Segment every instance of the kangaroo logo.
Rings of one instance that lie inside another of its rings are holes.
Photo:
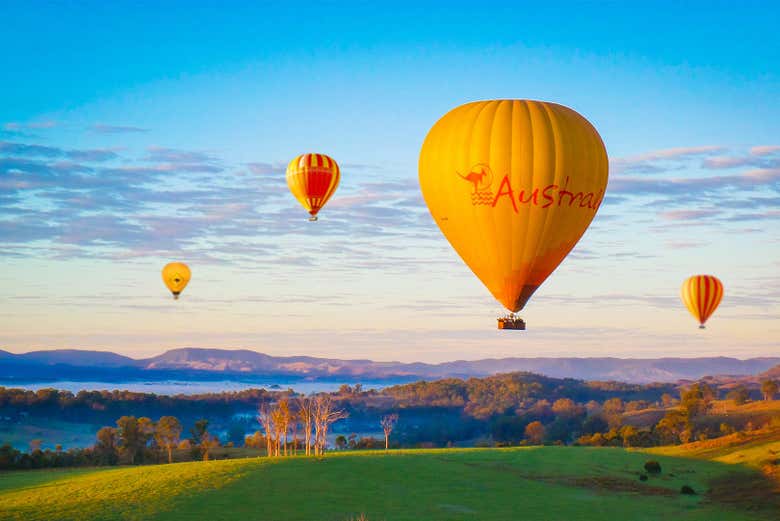
[[[471,194],[472,205],[484,205],[491,204],[493,199],[493,194],[491,188],[493,178],[492,171],[488,165],[483,163],[478,163],[472,167],[466,175],[456,171],[456,174],[462,179],[469,182],[473,185],[473,190]]]

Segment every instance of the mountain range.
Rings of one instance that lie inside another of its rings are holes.
[[[421,363],[377,362],[369,360],[347,360],[301,356],[273,356],[249,350],[183,348],[170,350],[151,358],[135,359],[111,352],[79,350],[49,350],[15,354],[0,349],[0,386],[18,382],[65,380],[159,380],[180,378],[210,380],[217,379],[243,379],[281,377],[308,379],[339,379],[351,381],[436,379],[448,377],[477,377],[516,371],[526,371],[559,378],[574,378],[586,380],[610,380],[638,383],[692,380],[715,375],[753,375],[771,370],[777,373],[780,357],[767,357],[742,360],[728,357],[629,359],[608,357],[600,358],[512,358],[452,361],[436,364]]]

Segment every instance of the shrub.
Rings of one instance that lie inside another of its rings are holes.
[[[696,493],[693,488],[688,485],[683,485],[680,490],[680,493],[684,495],[696,495]]]
[[[644,469],[650,474],[661,474],[661,467],[659,462],[652,460],[648,460],[644,465]]]
[[[643,473],[639,475],[639,480],[643,482],[648,480],[648,475]]]

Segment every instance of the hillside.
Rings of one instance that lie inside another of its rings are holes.
[[[0,475],[0,508],[6,519],[28,521],[78,519],[124,520],[139,519],[176,521],[186,519],[296,521],[346,521],[364,514],[367,520],[399,521],[476,520],[484,521],[574,519],[586,521],[608,519],[705,521],[770,520],[780,513],[774,506],[734,502],[733,498],[709,492],[712,482],[754,479],[758,473],[742,466],[657,455],[664,472],[643,482],[638,479],[648,454],[620,449],[545,447],[539,448],[403,451],[384,453],[334,453],[323,459],[306,458],[229,460],[90,471],[17,472]],[[698,495],[686,496],[678,493],[684,484],[693,488]]]
[[[640,383],[694,380],[710,375],[746,376],[766,371],[780,363],[780,358],[758,358],[743,360],[725,357],[638,359],[604,358],[512,358],[446,362],[437,364],[389,362],[379,362],[368,360],[346,360],[300,356],[273,356],[249,350],[182,348],[167,351],[159,355],[144,359],[135,359],[109,352],[70,350],[37,351],[21,354],[0,351],[0,376],[0,382],[61,379],[87,380],[112,379],[161,379],[180,378],[184,379],[233,378],[280,376],[307,378],[335,378],[357,380],[388,379],[435,379],[449,377],[479,377],[508,372],[525,371],[553,377]]]

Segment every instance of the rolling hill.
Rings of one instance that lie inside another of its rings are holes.
[[[693,380],[709,375],[750,375],[771,370],[780,363],[780,358],[757,358],[742,360],[727,357],[639,359],[601,358],[513,358],[447,362],[438,364],[390,362],[377,362],[369,360],[346,360],[299,356],[273,356],[249,350],[182,348],[167,351],[159,355],[144,359],[135,359],[109,352],[73,350],[54,350],[15,354],[0,350],[0,384],[16,380],[56,379],[93,380],[104,378],[119,379],[144,379],[250,377],[287,376],[313,379],[330,378],[374,380],[387,379],[435,379],[449,377],[477,377],[516,371],[526,371],[558,378],[573,378],[589,380],[610,380],[639,383]]]
[[[74,519],[126,520],[135,519],[176,521],[184,519],[298,521],[345,521],[362,518],[369,521],[456,520],[504,521],[511,519],[538,520],[671,519],[685,521],[743,521],[776,519],[780,510],[771,502],[756,504],[752,497],[742,501],[712,486],[722,481],[764,480],[763,475],[745,466],[678,457],[652,456],[662,465],[662,474],[639,481],[649,454],[621,449],[562,447],[536,447],[532,448],[416,450],[391,452],[335,453],[324,458],[244,459],[97,470],[11,472],[0,475],[0,510],[8,520],[47,521]],[[682,485],[693,487],[695,495],[680,495]]]

